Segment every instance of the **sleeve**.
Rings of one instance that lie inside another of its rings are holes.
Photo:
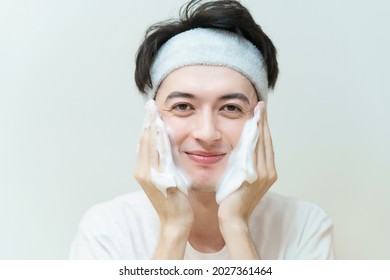
[[[94,259],[107,260],[114,259],[116,260],[125,258],[121,252],[121,240],[123,240],[120,230],[113,225],[109,216],[108,209],[102,205],[97,205],[88,210],[80,222],[76,235],[71,245],[69,257],[71,259],[93,260]]]
[[[316,260],[325,260],[334,259],[333,229],[333,222],[326,212],[316,205],[310,204],[304,208],[310,208],[310,211],[305,211],[307,215],[302,215],[301,225],[301,229],[298,240],[294,259]]]

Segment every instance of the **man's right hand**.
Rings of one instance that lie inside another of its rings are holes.
[[[151,169],[159,170],[159,155],[157,149],[157,141],[156,137],[157,133],[154,123],[145,127],[138,146],[136,167],[135,174],[136,179],[143,189],[156,210],[160,220],[161,226],[159,242],[156,249],[155,256],[156,259],[183,259],[186,246],[194,218],[193,212],[189,202],[187,196],[180,191],[175,185],[167,189],[167,197],[158,189],[153,184],[151,178]]]

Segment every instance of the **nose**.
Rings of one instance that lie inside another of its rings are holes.
[[[211,111],[207,111],[203,112],[199,112],[197,117],[195,121],[195,124],[192,131],[192,136],[196,139],[203,142],[208,143],[212,143],[217,141],[221,139],[221,133],[218,127],[217,117],[213,115]]]

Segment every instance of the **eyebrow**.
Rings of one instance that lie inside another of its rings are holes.
[[[238,99],[248,104],[250,104],[249,100],[246,95],[245,95],[241,93],[232,93],[224,95],[219,98],[221,100],[234,99]]]
[[[219,97],[219,100],[238,99],[248,104],[250,104],[249,100],[246,95],[245,95],[241,93],[229,93]],[[175,91],[173,92],[171,92],[167,97],[165,101],[165,104],[167,104],[169,100],[176,98],[185,98],[194,99],[195,97],[195,95],[190,93]]]
[[[167,104],[169,100],[176,98],[186,98],[193,99],[196,97],[193,94],[184,92],[174,91],[175,92],[171,92],[167,97],[165,101],[165,104]]]

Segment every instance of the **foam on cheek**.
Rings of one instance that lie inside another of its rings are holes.
[[[174,136],[174,130],[168,125],[164,123],[168,137],[171,139],[175,139]]]
[[[146,103],[145,110],[146,111],[145,118],[144,127],[148,127],[154,123],[156,130],[156,141],[157,151],[159,154],[159,165],[156,169],[152,167],[151,170],[151,182],[167,197],[166,189],[170,187],[176,187],[185,194],[188,194],[188,190],[192,184],[192,183],[188,176],[174,164],[171,148],[171,144],[168,135],[168,129],[160,117],[154,100],[151,100]],[[171,133],[173,132],[169,129]]]
[[[218,205],[227,197],[241,186],[244,181],[245,181],[251,184],[257,179],[257,173],[254,164],[254,151],[259,137],[258,122],[260,118],[260,109],[257,104],[254,111],[254,116],[246,122],[243,129],[237,146],[231,151],[225,171],[216,188],[216,198]]]

